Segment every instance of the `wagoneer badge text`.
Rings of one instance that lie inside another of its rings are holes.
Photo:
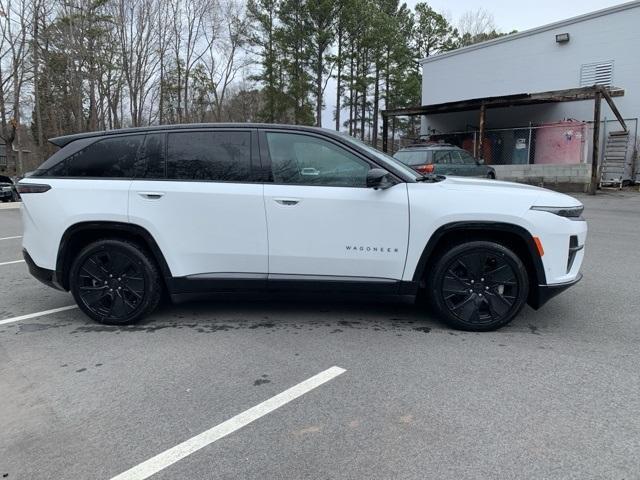
[[[347,245],[346,248],[347,251],[360,252],[384,253],[398,253],[398,248],[381,247],[363,246],[353,246]]]

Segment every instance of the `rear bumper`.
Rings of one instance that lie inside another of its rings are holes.
[[[551,299],[577,283],[582,279],[583,276],[580,272],[574,280],[565,283],[546,285],[539,285],[537,289],[530,299],[529,303],[531,307],[537,310]]]
[[[23,255],[28,268],[31,275],[44,284],[50,287],[54,288],[58,290],[65,291],[65,289],[57,282],[56,277],[54,271],[37,266],[29,254],[26,249],[23,249]]]

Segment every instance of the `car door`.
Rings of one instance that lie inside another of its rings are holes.
[[[146,136],[135,178],[131,185],[129,197],[129,220],[147,229],[157,242],[165,257],[173,276],[194,279],[261,279],[266,284],[268,258],[266,221],[263,202],[263,185],[255,176],[259,162],[256,130],[248,129],[176,131],[166,133],[151,133]]]
[[[316,285],[331,283],[348,286],[363,282],[370,286],[377,284],[383,287],[402,278],[407,249],[409,226],[407,185],[398,181],[388,189],[366,188],[366,176],[373,164],[369,160],[342,144],[322,136],[304,132],[270,130],[261,133],[261,151],[272,176],[272,182],[265,184],[265,208],[267,216],[269,245],[269,285],[277,285],[277,281],[313,280]]]
[[[433,153],[433,162],[436,166],[435,169],[435,173],[455,176],[460,175],[459,169],[457,167],[453,162],[450,150],[435,150]]]
[[[460,157],[465,169],[466,175],[472,176],[485,177],[485,168],[479,164],[473,156],[467,152],[463,150],[457,152]]]
[[[471,176],[475,174],[472,167],[466,163],[464,161],[459,150],[450,150],[451,159],[452,167],[454,171],[454,175],[461,176]]]

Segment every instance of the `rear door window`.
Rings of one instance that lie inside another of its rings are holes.
[[[441,164],[448,165],[452,163],[451,155],[450,151],[435,151],[433,152],[433,156],[434,160],[433,163],[437,164]]]
[[[145,140],[139,155],[136,167],[136,178],[153,179],[163,179],[166,177],[165,168],[165,133],[158,133],[156,134],[149,134],[145,136]]]
[[[251,181],[251,133],[247,131],[201,131],[197,132],[177,132],[168,134],[167,157],[167,178],[178,180],[213,181],[226,182],[246,182]]]
[[[457,165],[461,165],[464,163],[459,151],[452,151],[450,152],[451,156],[451,160],[453,164]]]
[[[469,153],[466,151],[460,151],[459,153],[462,158],[463,163],[467,165],[476,165],[476,161],[474,157]]]
[[[432,152],[425,150],[407,150],[403,151],[400,151],[395,154],[394,157],[406,165],[413,166],[428,164],[432,163]]]
[[[129,136],[121,136],[99,140],[67,158],[54,166],[46,173],[51,176],[74,177],[105,178],[133,178],[136,157],[143,140],[144,135],[131,135]]]

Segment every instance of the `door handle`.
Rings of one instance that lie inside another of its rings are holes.
[[[293,206],[297,205],[300,201],[300,199],[288,198],[276,198],[275,201],[276,202],[282,205],[287,206]]]
[[[138,192],[138,195],[144,198],[152,200],[156,200],[162,198],[160,197],[164,196],[164,192]]]

